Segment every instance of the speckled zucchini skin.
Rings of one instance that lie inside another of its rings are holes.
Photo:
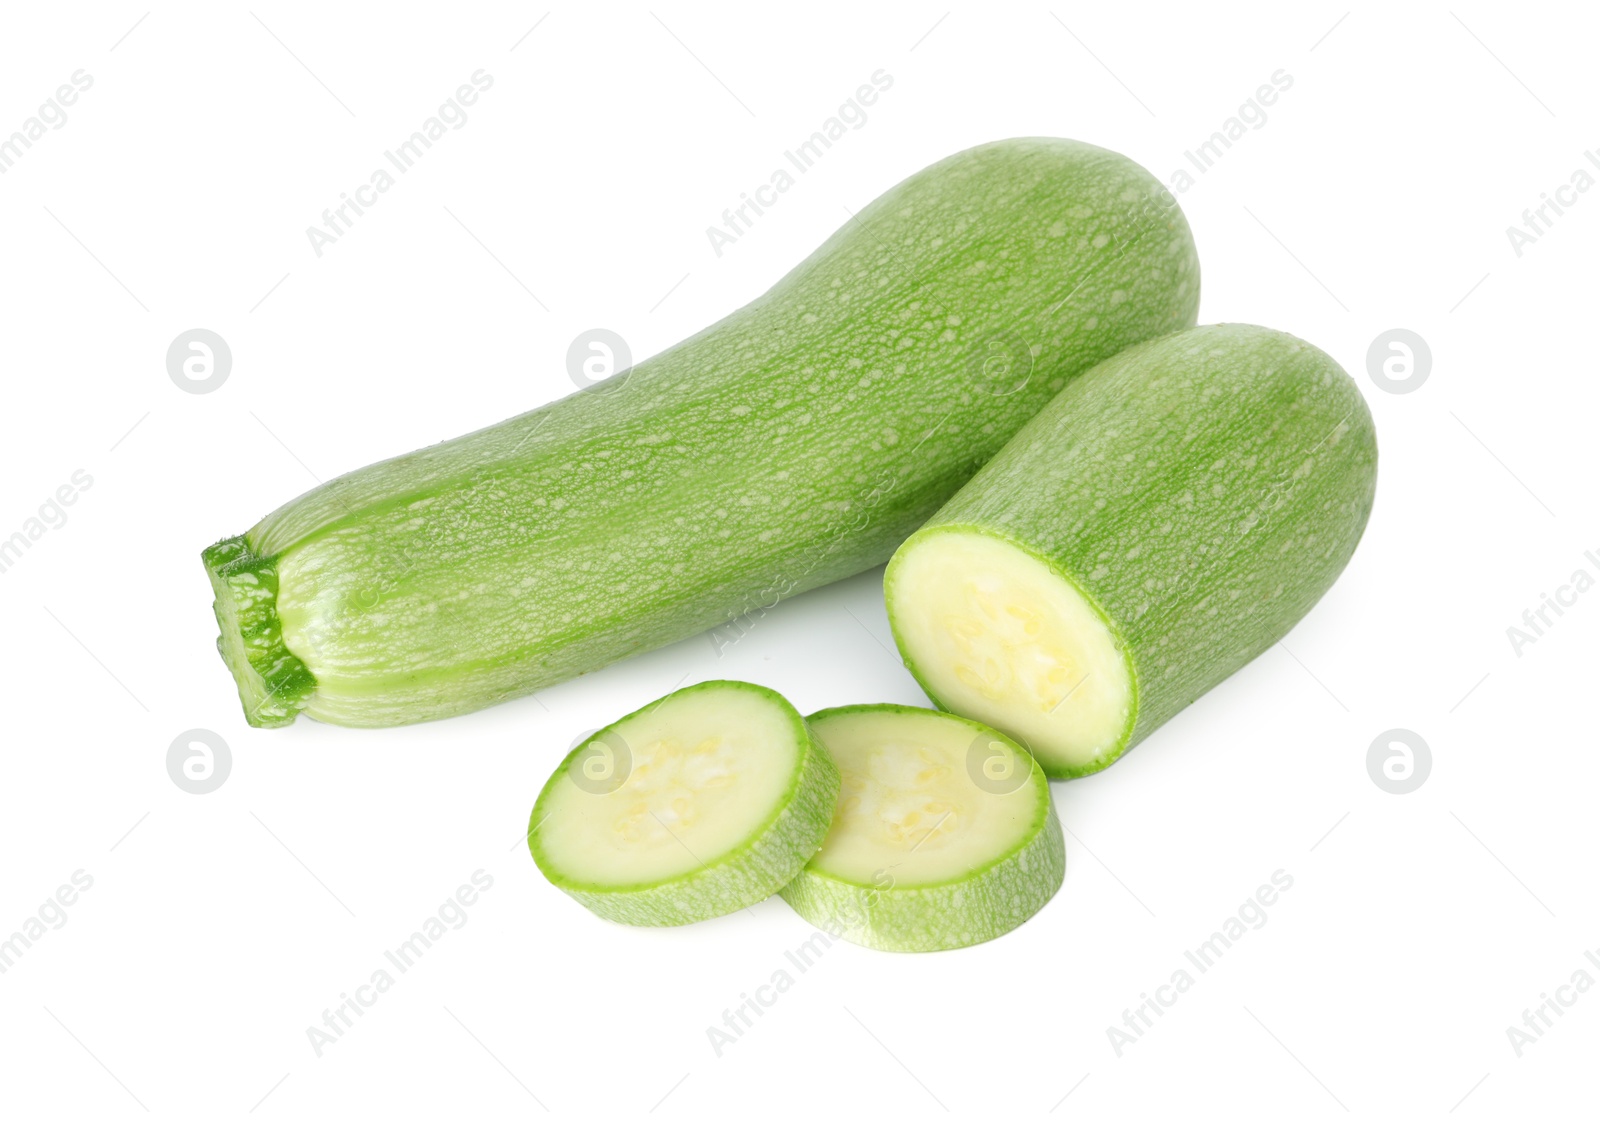
[[[1128,349],[1073,382],[900,549],[952,530],[997,536],[1044,560],[1083,593],[1104,617],[1126,658],[1134,687],[1134,704],[1120,741],[1096,760],[1075,769],[1043,763],[1054,777],[1096,773],[1286,634],[1327,591],[1352,555],[1372,510],[1378,452],[1372,418],[1356,384],[1330,356],[1290,334],[1244,324],[1198,327]],[[891,627],[897,614],[896,564],[892,559],[885,581]],[[897,630],[908,668],[926,684]],[[988,715],[985,720],[1004,730],[1006,722]]]
[[[292,500],[207,559],[219,600],[248,595],[247,605],[217,609],[225,632],[245,618],[272,644],[222,643],[252,723],[281,726],[297,714],[360,727],[442,718],[514,697],[733,620],[784,597],[877,566],[1074,376],[1132,344],[1193,324],[1200,279],[1191,233],[1169,193],[1145,171],[1119,154],[1063,139],[1016,139],[983,145],[930,166],[876,199],[765,295],[690,339],[593,388],[476,433],[356,471]],[[239,575],[270,572],[274,592]]]

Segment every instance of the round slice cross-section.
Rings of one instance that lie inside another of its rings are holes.
[[[861,945],[889,951],[931,951],[986,942],[1017,927],[1039,910],[1063,883],[1065,863],[1063,837],[1043,771],[1019,745],[994,729],[958,716],[919,708],[885,704],[834,708],[809,716],[807,722],[839,768],[842,782],[832,824],[822,847],[782,895],[797,912],[818,928]]]
[[[533,810],[527,838],[535,862],[552,883],[604,918],[633,925],[679,925],[726,914],[764,900],[791,880],[816,851],[827,831],[840,782],[837,771],[794,707],[771,689],[735,681],[710,681],[681,689],[593,734],[569,754],[543,788]]]

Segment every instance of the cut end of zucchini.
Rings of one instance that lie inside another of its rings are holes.
[[[890,621],[907,666],[940,707],[990,724],[1024,743],[1051,777],[1078,777],[1105,767],[1124,750],[1135,715],[1135,681],[1125,652],[1102,614],[1074,584],[1034,554],[998,536],[952,526],[912,537],[891,562],[885,582]]]
[[[1062,835],[1043,772],[1021,747],[992,728],[949,714],[895,704],[832,708],[806,720],[840,769],[842,784],[831,828],[820,850],[797,879],[781,891],[784,898],[811,924],[858,944],[889,951],[933,951],[973,945],[1008,933],[1037,912],[1062,884],[1065,861]]]
[[[288,726],[306,705],[317,683],[307,666],[287,649],[277,611],[278,576],[275,556],[256,556],[243,535],[219,541],[201,553],[214,593],[214,610],[220,631],[218,649],[237,684],[247,721],[254,727]]]
[[[594,734],[569,755],[542,790],[530,821],[529,846],[537,865],[552,883],[604,918],[636,925],[676,925],[727,914],[767,898],[792,879],[814,853],[826,834],[839,784],[838,772],[791,704],[770,689],[734,681],[711,681],[680,690]]]

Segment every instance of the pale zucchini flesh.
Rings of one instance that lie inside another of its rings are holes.
[[[918,541],[897,564],[896,626],[906,652],[913,653],[930,694],[954,712],[999,722],[1025,746],[1043,748],[1052,760],[1087,764],[1113,751],[1125,738],[1134,714],[1133,678],[1124,650],[1100,613],[1072,583],[1041,558],[1002,538],[954,527]]]
[[[920,171],[874,201],[760,299],[610,382],[478,432],[346,474],[287,503],[252,528],[205,551],[225,659],[253,725],[285,725],[299,713],[348,726],[382,726],[440,718],[510,699],[745,616],[773,601],[879,565],[1060,389],[1091,366],[1131,345],[1194,323],[1200,272],[1187,223],[1158,180],[1121,155],[1067,140],[1028,138],[985,144]]]
[[[939,705],[994,725],[1021,740],[1053,777],[1074,777],[1102,769],[1184,707],[1280,639],[1326,592],[1352,555],[1372,508],[1378,451],[1370,413],[1352,379],[1326,354],[1288,334],[1243,324],[1190,329],[1128,350],[1076,380],[895,554],[884,579],[890,621],[907,666]]]
[[[778,694],[755,684],[711,680],[673,693],[597,732],[572,751],[543,788],[529,821],[529,848],[548,880],[605,919],[636,925],[677,925],[730,913],[767,898],[794,877],[821,844],[839,786],[838,773],[797,712]]]
[[[839,767],[842,783],[832,823],[822,847],[781,895],[811,924],[857,944],[888,951],[934,951],[978,944],[1015,929],[1040,909],[1062,884],[1065,866],[1063,838],[1043,772],[1016,742],[979,723],[931,710],[893,705],[862,705],[821,711],[806,720]]]

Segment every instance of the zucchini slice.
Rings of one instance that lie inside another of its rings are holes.
[[[765,687],[736,681],[709,681],[678,690],[600,730],[572,751],[546,783],[533,809],[527,838],[532,856],[550,882],[605,919],[635,925],[680,925],[734,912],[771,896],[799,872],[825,837],[839,786],[839,773],[796,710],[783,697]]]
[[[839,768],[842,784],[829,835],[801,874],[780,893],[800,915],[820,929],[870,948],[893,951],[933,951],[967,946],[990,940],[1020,926],[1050,899],[1063,882],[1065,863],[1063,838],[1044,773],[1021,747],[1001,733],[969,719],[921,708],[882,704],[833,708],[806,719]]]

